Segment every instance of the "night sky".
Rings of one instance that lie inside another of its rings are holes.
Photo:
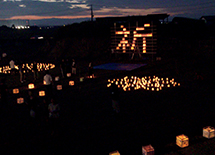
[[[91,14],[90,10],[91,4],[93,7],[94,18],[100,17],[115,16],[123,16],[142,15],[162,13],[167,13],[170,15],[170,19],[176,16],[179,17],[186,17],[199,19],[201,16],[210,15],[215,15],[215,0],[152,0],[105,0],[107,1],[101,0],[2,0],[0,3],[0,19],[25,19],[34,20],[35,24],[38,20],[45,19],[54,19],[52,18],[61,19],[79,19],[79,21],[89,19]]]

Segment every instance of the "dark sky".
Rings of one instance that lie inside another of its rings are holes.
[[[215,0],[152,0],[104,0],[43,0],[2,0],[0,3],[0,19],[27,19],[37,21],[36,20],[57,18],[58,19],[77,19],[81,22],[81,19],[86,20],[86,18],[90,18],[90,10],[91,4],[93,7],[94,17],[119,16],[145,15],[149,14],[162,13],[166,13],[170,14],[170,18],[175,16],[184,17],[195,18],[199,19],[202,15],[215,15]]]

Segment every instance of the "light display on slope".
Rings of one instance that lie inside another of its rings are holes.
[[[55,65],[50,63],[37,63],[37,67],[38,71],[49,70],[55,68]],[[27,72],[31,72],[33,67],[33,63],[25,63],[27,64],[22,64],[23,71],[24,73]],[[4,67],[0,67],[0,73],[2,73],[6,74],[10,73],[11,69],[9,66],[2,66]],[[17,69],[18,71],[19,67],[18,65],[17,65],[15,65],[15,69]]]
[[[134,76],[130,76],[132,77],[125,76],[124,78],[118,79],[114,79],[112,80],[108,79],[108,82],[107,87],[111,87],[111,84],[116,84],[118,88],[122,88],[124,91],[128,91],[142,89],[153,91],[159,91],[166,87],[169,88],[169,87],[173,87],[180,86],[180,83],[177,83],[174,79],[173,77],[172,79],[166,78],[160,78],[156,76],[150,77],[149,75],[148,77],[146,76],[141,78]]]

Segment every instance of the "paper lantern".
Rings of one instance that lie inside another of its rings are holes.
[[[142,155],[154,155],[154,148],[150,145],[146,145],[148,146],[143,146],[142,149]]]
[[[24,98],[20,98],[22,97],[18,98],[17,99],[17,104],[21,104],[24,103]]]
[[[117,151],[116,151],[109,153],[109,155],[119,155],[121,154]]]
[[[18,94],[19,93],[19,89],[18,88],[14,88],[16,89],[13,89],[13,94]]]
[[[67,77],[71,77],[71,73],[67,73]]]
[[[44,85],[46,85],[46,81],[44,79],[43,84]]]
[[[45,96],[45,91],[39,91],[39,96]]]
[[[57,76],[56,78],[55,76],[55,81],[59,81],[59,76]]]
[[[189,138],[185,135],[184,134],[176,136],[176,143],[179,147],[183,148],[188,146],[189,144]]]
[[[83,82],[84,81],[84,77],[80,77],[80,82]]]
[[[208,126],[204,128],[203,129],[203,137],[210,138],[211,138],[215,137],[215,129],[212,127]]]
[[[62,90],[62,85],[57,85],[57,90]]]
[[[74,81],[69,81],[69,85],[72,86],[74,86]]]
[[[29,90],[30,89],[34,89],[35,88],[33,83],[32,83],[28,85]]]

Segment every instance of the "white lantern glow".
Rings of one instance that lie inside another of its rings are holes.
[[[35,88],[33,83],[32,83],[28,85],[29,90],[30,89],[34,89]]]

